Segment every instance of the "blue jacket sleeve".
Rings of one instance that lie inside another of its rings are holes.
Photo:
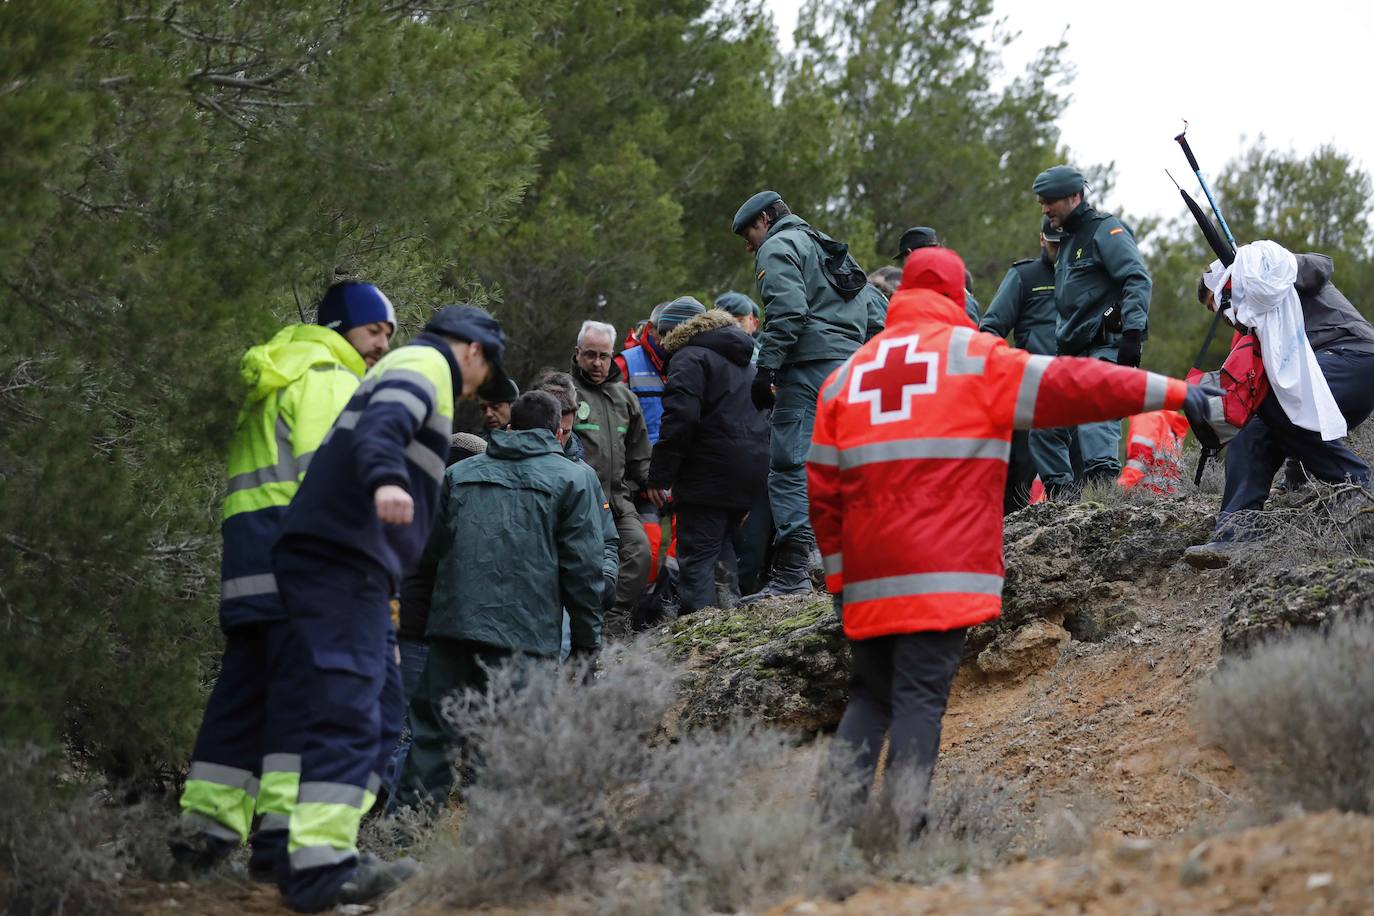
[[[434,405],[413,386],[400,381],[390,383],[382,376],[363,410],[354,431],[354,458],[359,477],[370,494],[383,485],[393,484],[408,489],[411,481],[404,454],[413,441],[417,431]]]

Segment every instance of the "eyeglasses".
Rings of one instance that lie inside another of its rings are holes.
[[[578,348],[579,356],[584,357],[593,362],[610,362],[613,358],[614,354],[609,352],[600,352]]]

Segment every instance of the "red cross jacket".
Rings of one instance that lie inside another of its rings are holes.
[[[1013,430],[1074,425],[1182,405],[1187,387],[1182,381],[1093,359],[1039,356],[1008,347],[1001,338],[977,332],[964,312],[964,264],[950,248],[920,248],[906,260],[902,284],[890,303],[886,329],[863,346],[828,378],[821,388],[807,468],[811,518],[832,594],[843,590],[845,632],[852,639],[970,626],[999,616],[1003,578],[1002,502]]]

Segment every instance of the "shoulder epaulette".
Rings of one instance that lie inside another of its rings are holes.
[[[1025,259],[1020,259],[1013,262],[1013,266],[1019,266],[1033,263],[1039,259],[1035,258],[1023,258]]]

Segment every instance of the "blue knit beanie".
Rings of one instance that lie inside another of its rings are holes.
[[[342,334],[352,329],[374,322],[388,322],[394,332],[397,324],[395,310],[388,298],[373,284],[354,281],[342,281],[329,286],[318,307],[316,323]]]

